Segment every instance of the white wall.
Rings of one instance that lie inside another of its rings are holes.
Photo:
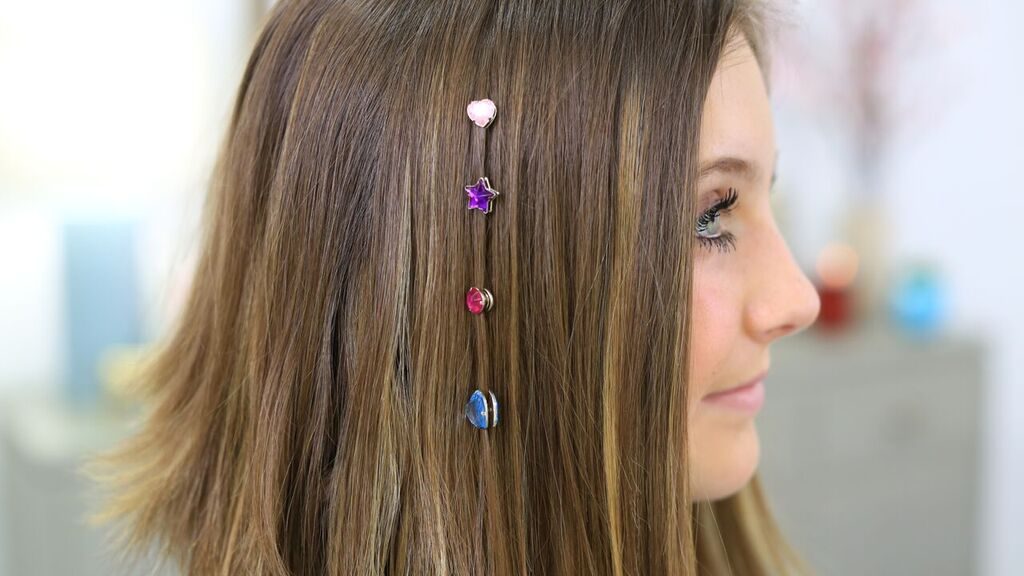
[[[64,376],[64,301],[61,224],[65,219],[128,217],[144,226],[137,258],[144,286],[145,332],[158,333],[176,303],[172,278],[186,274],[206,182],[249,48],[253,0],[52,0],[46,1],[0,0],[0,393],[0,397],[58,389]],[[0,502],[0,576],[5,573],[6,509]],[[0,486],[0,499],[4,498],[6,486]],[[0,484],[7,477],[0,469]]]
[[[21,386],[55,386],[62,376],[62,333],[61,222],[66,218],[130,218],[143,224],[138,264],[144,275],[147,332],[158,332],[175,300],[167,286],[169,277],[186,269],[207,180],[252,37],[252,0],[138,2],[134,0],[56,0],[48,2],[0,1],[0,201],[0,389]]]

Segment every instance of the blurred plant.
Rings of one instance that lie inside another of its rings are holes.
[[[877,193],[881,189],[878,171],[885,154],[886,143],[893,137],[902,114],[896,113],[901,65],[906,63],[903,53],[914,46],[907,43],[906,31],[915,29],[908,25],[920,8],[919,0],[885,0],[888,10],[878,6],[864,14],[864,5],[879,2],[839,2],[843,20],[850,23],[850,36],[847,40],[849,88],[847,110],[856,149],[857,169],[864,179],[863,186],[856,188],[861,193]]]
[[[945,85],[926,89],[920,84],[922,64],[939,62],[935,53],[955,39],[963,27],[939,25],[952,20],[943,16],[934,0],[827,0],[818,5],[823,21],[820,26],[802,23],[800,33],[783,35],[778,46],[777,79],[785,96],[796,101],[804,110],[814,110],[841,124],[849,137],[852,155],[853,195],[879,195],[884,188],[881,172],[888,152],[897,138],[933,122],[951,92]]]
[[[792,98],[802,111],[815,113],[837,127],[849,146],[845,164],[849,178],[842,190],[850,194],[842,222],[834,228],[840,232],[835,239],[848,244],[860,258],[861,272],[854,287],[854,316],[881,315],[888,281],[887,243],[891,235],[884,211],[885,165],[897,141],[939,117],[939,107],[950,92],[936,88],[924,89],[921,83],[946,77],[936,74],[929,77],[929,66],[941,61],[935,53],[950,41],[956,33],[943,33],[938,25],[939,5],[933,0],[824,0],[814,6],[821,11],[809,12],[801,33],[783,35],[776,60],[777,84],[784,98]]]

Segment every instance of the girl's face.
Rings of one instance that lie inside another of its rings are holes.
[[[698,214],[705,214],[695,226],[698,242],[693,285],[693,325],[689,413],[691,487],[694,500],[717,500],[736,493],[751,479],[759,460],[759,442],[754,422],[764,384],[756,385],[741,394],[709,396],[763,378],[770,365],[769,344],[812,324],[821,305],[814,287],[796,264],[775,223],[769,201],[776,157],[773,123],[766,87],[752,50],[745,40],[739,40],[720,62],[706,98],[700,144],[700,179],[698,185]]]

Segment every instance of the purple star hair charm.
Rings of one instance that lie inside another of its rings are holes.
[[[475,184],[464,187],[468,198],[468,204],[467,208],[470,210],[476,209],[481,211],[486,214],[490,213],[492,209],[492,202],[499,194],[499,192],[491,188],[489,181],[486,177],[481,177]]]

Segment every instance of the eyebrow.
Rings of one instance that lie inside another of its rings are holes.
[[[758,180],[761,175],[762,169],[756,162],[749,161],[742,158],[730,156],[716,158],[701,164],[699,171],[699,178],[702,179],[714,173],[722,173],[736,175],[753,182]],[[771,184],[773,188],[777,177],[777,171],[774,166],[771,177]],[[778,156],[776,153],[776,165]]]

